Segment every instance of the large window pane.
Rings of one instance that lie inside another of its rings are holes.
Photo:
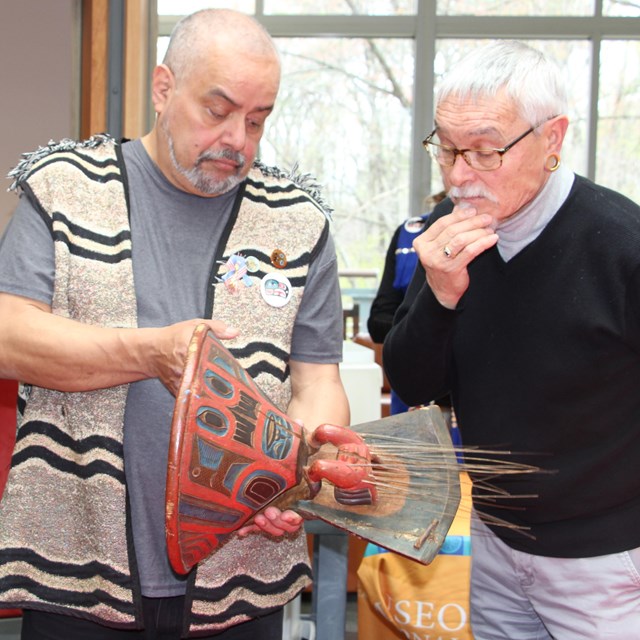
[[[395,31],[390,39],[342,38],[294,38],[277,40],[283,59],[283,80],[275,114],[269,118],[261,150],[262,160],[286,169],[297,162],[302,173],[312,174],[323,187],[324,198],[334,207],[334,230],[342,269],[381,269],[387,244],[394,229],[410,212],[409,182],[411,146],[429,131],[411,131],[413,98],[414,40],[396,38]],[[605,38],[636,37],[638,20],[625,19],[612,22],[592,16],[601,3],[603,16],[640,17],[640,0],[419,0],[437,6],[438,14],[453,17],[442,22],[443,28],[452,29],[459,39],[439,38],[436,25],[435,81],[467,51],[479,44],[472,20],[463,16],[513,16],[527,33],[527,18],[542,16],[569,16],[568,20],[558,19],[533,45],[554,55],[567,70],[570,100],[569,115],[571,121],[561,161],[579,174],[587,175],[589,165],[597,180],[640,201],[640,189],[628,167],[640,129],[638,100],[640,41],[609,41]],[[418,0],[244,0],[157,0],[159,15],[180,15],[211,6],[232,8],[251,14],[259,7],[268,18],[271,31],[293,35],[292,24],[298,24],[306,37],[313,33],[314,14],[333,16],[338,22],[348,15],[411,15],[417,12]],[[602,45],[599,106],[597,129],[597,158],[587,162],[589,126],[592,40],[588,34],[604,40]],[[579,23],[587,28],[582,40],[567,40],[572,16],[593,17]],[[168,44],[168,21],[161,21],[157,55],[161,60]],[[431,183],[423,191],[433,193],[441,189],[438,166],[433,166]],[[497,21],[496,37],[514,37],[508,21]],[[416,29],[416,36],[426,35],[427,41],[418,45],[430,51],[432,29]],[[430,122],[430,114],[417,114],[418,122]],[[537,34],[538,21],[532,22],[531,34]],[[425,72],[432,61],[420,60]],[[370,287],[370,281],[348,283]],[[288,16],[299,16],[293,23]],[[280,27],[279,15],[285,16]]]
[[[299,162],[300,172],[312,174],[323,187],[323,194],[334,209],[334,230],[341,268],[380,268],[393,228],[409,215],[408,199],[414,52],[413,40],[335,38],[277,39],[283,62],[283,77],[275,111],[269,119],[261,147],[261,156],[264,162],[288,168]]]
[[[594,0],[485,0],[480,2],[476,0],[437,0],[437,14],[443,15],[502,16],[586,16],[594,14]]]
[[[264,14],[291,14],[336,15],[398,15],[415,14],[417,10],[417,0],[298,0],[294,2],[290,0],[264,0]]]
[[[640,2],[632,0],[604,0],[603,5],[603,15],[614,17],[640,17]]]
[[[165,54],[168,47],[170,38],[167,36],[161,36],[163,37],[158,37],[156,45],[156,59],[158,64],[162,63]]]
[[[587,168],[588,141],[587,136],[587,120],[589,108],[589,89],[591,48],[587,41],[545,41],[526,41],[532,46],[543,51],[557,60],[564,69],[568,80],[569,110],[570,125],[563,146],[562,161],[577,173],[585,175]],[[434,67],[437,89],[440,80],[446,72],[450,68],[469,51],[489,41],[485,40],[471,40],[439,39],[436,44],[436,57]],[[432,193],[439,191],[442,187],[439,169],[434,163],[431,188]]]
[[[255,9],[255,0],[157,0],[157,11],[158,15],[186,15],[202,9],[211,8],[222,8],[238,10],[246,13],[253,14]]]
[[[599,111],[596,166],[596,178],[599,183],[623,193],[640,203],[640,188],[636,168],[640,159],[640,152],[638,143],[640,128],[640,41],[604,41],[601,46]]]

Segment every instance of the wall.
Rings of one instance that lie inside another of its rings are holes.
[[[80,0],[1,0],[0,8],[0,136],[0,231],[4,228],[17,202],[16,193],[6,193],[11,182],[4,177],[17,163],[22,153],[46,144],[50,139],[77,138],[79,134],[80,66]]]

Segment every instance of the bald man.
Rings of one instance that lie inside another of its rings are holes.
[[[255,162],[258,146],[278,92],[281,65],[271,38],[254,19],[231,10],[203,10],[183,19],[175,27],[165,59],[153,72],[152,97],[157,116],[153,129],[140,139],[121,144],[104,135],[86,141],[53,143],[26,156],[11,174],[21,199],[0,246],[0,377],[21,380],[19,428],[9,481],[0,507],[0,607],[23,608],[23,639],[81,639],[214,637],[219,640],[282,639],[282,607],[310,582],[310,572],[299,514],[270,507],[186,576],[176,574],[168,563],[164,527],[165,481],[172,412],[190,338],[196,325],[204,322],[225,344],[275,404],[311,429],[321,423],[348,424],[350,411],[337,369],[342,355],[342,319],[335,251],[329,232],[326,206],[280,170]]]

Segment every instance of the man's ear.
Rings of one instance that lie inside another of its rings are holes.
[[[548,147],[547,152],[560,153],[564,139],[569,123],[568,117],[566,115],[562,115],[555,118],[548,123]]]
[[[163,111],[175,86],[175,77],[169,68],[165,64],[160,64],[154,68],[152,76],[152,100],[155,112],[159,114]]]

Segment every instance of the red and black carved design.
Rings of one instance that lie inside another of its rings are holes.
[[[166,535],[169,560],[176,573],[184,574],[211,554],[232,534],[270,504],[282,509],[294,509],[305,517],[317,518],[427,565],[436,556],[455,514],[460,496],[459,465],[444,418],[438,407],[430,407],[346,428],[332,424],[311,425],[308,432],[282,412],[267,398],[234,357],[203,324],[194,332],[174,411],[168,463],[166,495]]]
[[[202,325],[194,334],[174,413],[167,482],[167,508],[166,519],[168,552],[172,567],[179,573],[186,573],[198,562],[207,556],[227,537],[280,495],[300,482],[301,474],[297,471],[303,430],[276,408],[222,344]]]

